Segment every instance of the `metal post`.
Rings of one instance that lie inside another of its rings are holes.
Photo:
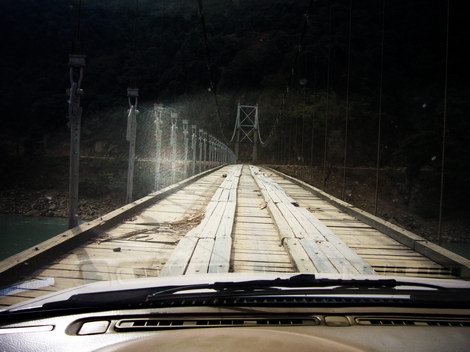
[[[220,142],[219,141],[218,148],[218,160],[219,164],[222,164],[223,162],[223,144]]]
[[[207,152],[206,161],[206,169],[210,169],[211,167],[211,148],[212,136],[209,134],[207,134],[207,141],[206,154]]]
[[[255,118],[253,130],[253,152],[252,156],[253,162],[257,162],[258,150],[258,134],[259,122],[258,109],[258,105],[256,105]]]
[[[209,148],[208,146],[209,152],[209,157],[208,155],[209,164],[209,168],[210,170],[213,166],[214,162],[214,137],[211,135],[210,134],[208,140]]]
[[[240,103],[238,103],[237,111],[236,124],[236,128],[235,147],[235,155],[238,161],[239,157],[239,153],[240,135]]]
[[[129,108],[128,112],[127,125],[127,129],[126,140],[129,141],[129,150],[128,171],[127,182],[126,203],[132,202],[133,196],[133,184],[134,170],[135,154],[136,132],[137,124],[136,117],[139,112],[137,109],[138,101],[138,88],[127,88],[127,92]]]
[[[194,176],[195,174],[196,163],[196,159],[197,139],[197,125],[192,125],[191,127],[192,131],[191,138],[192,160],[192,170],[191,175]]]
[[[70,156],[69,179],[69,220],[68,227],[71,228],[78,226],[78,204],[79,182],[79,169],[80,147],[80,135],[82,108],[80,105],[80,99],[83,94],[81,86],[85,64],[85,55],[69,55],[69,74],[71,87],[67,89],[68,101],[68,116],[71,134],[70,137]],[[75,79],[74,74],[78,69],[78,79]]]
[[[176,169],[177,147],[177,121],[178,117],[177,113],[172,112],[170,116],[171,116],[171,128],[170,143],[172,150],[172,172],[171,179],[173,185],[176,181]]]
[[[214,158],[213,156],[214,162],[214,166],[217,166],[218,164],[218,140],[214,138]]]
[[[210,170],[213,166],[214,158],[214,137],[211,135],[209,135],[208,140],[208,152],[209,168]]]
[[[183,126],[184,146],[184,164],[183,168],[184,168],[183,174],[183,178],[185,178],[188,176],[187,171],[188,167],[187,162],[188,164],[189,141],[188,135],[189,133],[189,124],[188,126],[189,121],[185,118],[183,121]]]
[[[198,137],[199,143],[199,159],[198,172],[201,173],[202,171],[203,150],[204,141],[203,143],[204,137],[204,131],[203,129],[199,129],[199,139]]]
[[[154,104],[155,122],[155,131],[156,145],[155,168],[155,178],[154,191],[160,190],[161,186],[161,160],[162,128],[161,130],[162,125],[163,105],[161,104]]]
[[[207,170],[207,163],[208,157],[207,159],[208,143],[208,133],[206,132],[204,132],[204,136],[203,141],[204,145],[203,150],[203,154],[204,170]]]

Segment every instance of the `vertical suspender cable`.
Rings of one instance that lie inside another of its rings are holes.
[[[73,53],[77,53],[76,54],[80,53],[81,47],[80,40],[81,42],[81,13],[82,1],[78,0],[78,6],[76,14],[76,18],[75,39],[72,46]]]
[[[379,177],[380,159],[381,136],[382,114],[382,106],[383,84],[383,78],[384,56],[384,49],[385,27],[385,1],[387,0],[382,0],[382,12],[381,35],[380,72],[379,91],[378,121],[377,142],[376,172],[375,189],[375,193],[374,214],[377,215],[378,205]]]
[[[221,135],[227,145],[230,143],[225,136],[221,120],[220,107],[219,103],[215,84],[213,78],[213,67],[211,59],[210,51],[208,43],[208,38],[205,18],[203,4],[203,0],[198,0],[198,8],[201,26],[202,35],[205,49],[206,66],[209,74],[209,78],[210,90],[213,96],[214,101],[216,109],[216,114]]]
[[[442,225],[443,209],[444,187],[445,163],[446,140],[447,106],[448,75],[448,68],[449,46],[449,33],[450,11],[450,0],[447,0],[447,8],[446,31],[445,58],[445,70],[444,93],[443,120],[442,131],[442,145],[441,168],[440,191],[439,211],[438,228],[438,234],[437,234],[439,244],[442,240]]]
[[[328,141],[328,126],[329,104],[330,77],[331,55],[331,48],[332,44],[331,35],[332,37],[331,29],[332,13],[332,9],[331,0],[329,0],[329,11],[328,26],[329,42],[328,47],[327,70],[327,76],[326,99],[326,106],[324,126],[324,146],[323,165],[322,172],[323,184],[323,188],[326,189],[326,169]]]
[[[313,169],[314,151],[314,143],[315,113],[316,93],[316,82],[317,78],[316,63],[316,56],[314,59],[314,67],[313,88],[313,102],[314,108],[312,112],[312,117],[311,121],[312,125],[311,134],[311,142],[310,161],[310,165],[312,173],[313,173]]]
[[[348,129],[349,117],[350,101],[349,97],[350,85],[350,74],[351,52],[351,47],[352,25],[352,12],[353,0],[350,0],[349,18],[348,41],[348,52],[347,75],[347,79],[346,102],[345,128],[344,147],[343,170],[342,195],[342,199],[345,200],[346,176],[347,155],[348,139]]]
[[[313,168],[314,152],[315,118],[316,106],[315,108],[316,101],[317,67],[317,57],[316,53],[314,54],[313,63],[313,106],[311,124],[311,141],[310,158],[310,162],[311,174],[313,180]],[[316,13],[315,11],[313,22],[315,26],[317,23],[317,18]]]
[[[283,112],[287,105],[287,97],[295,75],[299,55],[302,50],[302,45],[309,23],[309,19],[314,0],[310,0],[307,11],[304,16],[304,20],[302,32],[299,41],[293,62],[290,70],[290,74],[286,84],[286,89],[283,95],[282,101],[279,108],[278,115],[272,128],[265,142],[260,144],[267,146],[270,142],[275,132],[278,127],[278,125],[282,118]],[[295,126],[297,129],[297,121]],[[289,124],[292,126],[292,123]],[[297,141],[294,142],[297,143]]]

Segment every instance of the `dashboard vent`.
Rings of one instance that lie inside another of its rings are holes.
[[[313,317],[297,317],[295,318],[241,318],[216,319],[212,318],[202,319],[169,319],[149,318],[127,319],[120,320],[115,324],[115,329],[119,331],[151,330],[166,329],[197,328],[212,327],[257,326],[312,326],[320,324],[320,319]]]
[[[220,305],[225,306],[274,306],[289,306],[294,305],[297,307],[301,306],[338,305],[344,305],[348,306],[355,305],[396,305],[401,306],[409,303],[409,299],[382,297],[376,297],[372,298],[366,297],[290,297],[288,296],[282,297],[277,296],[275,297],[267,295],[268,296],[230,298],[197,298],[193,299],[183,298],[176,298],[170,301],[166,300],[151,302],[147,305],[151,307],[165,307],[169,306],[174,307],[181,306],[185,307],[192,306],[216,306]]]
[[[416,318],[401,318],[391,317],[371,318],[365,317],[363,318],[356,318],[355,320],[358,325],[379,326],[428,326],[451,327],[470,327],[470,320],[460,319],[442,319],[422,318],[424,319]]]

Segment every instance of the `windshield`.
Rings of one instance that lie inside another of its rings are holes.
[[[178,294],[181,302],[208,292],[227,295],[261,293],[270,299],[283,290],[306,298],[332,291],[342,295],[361,294],[370,297],[387,293],[388,305],[430,301],[450,303],[452,295],[463,297],[458,282],[470,278],[469,171],[467,140],[469,101],[469,60],[468,25],[461,2],[446,0],[389,1],[317,0],[68,0],[20,0],[1,3],[3,48],[0,62],[3,85],[0,103],[2,113],[0,193],[0,308],[93,283],[82,298],[73,298],[80,307],[89,304],[88,296],[104,290],[141,290],[109,302],[104,294],[100,304],[119,305],[124,301],[153,305]],[[289,291],[290,279],[299,273],[316,275]],[[408,280],[411,286],[396,298],[392,291],[403,289],[397,282],[366,280]],[[280,287],[262,281],[283,278],[289,285]],[[216,286],[216,282],[235,282],[238,289]],[[177,285],[190,285],[179,293]],[[439,289],[454,285],[456,290]],[[446,285],[432,279],[448,280]],[[465,304],[455,298],[453,305]]]

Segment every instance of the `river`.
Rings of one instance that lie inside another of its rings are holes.
[[[10,215],[0,214],[0,236],[2,245],[0,247],[0,261],[12,255],[22,251],[52,237],[57,234],[61,233],[67,229],[68,219],[64,218],[50,217],[30,217],[18,215]]]

